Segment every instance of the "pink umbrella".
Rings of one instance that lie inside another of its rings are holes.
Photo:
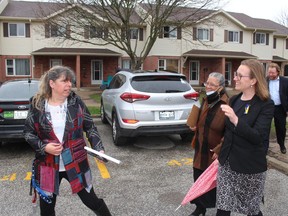
[[[193,200],[216,187],[216,183],[218,167],[218,160],[216,159],[199,177],[193,184],[181,203],[182,206]]]

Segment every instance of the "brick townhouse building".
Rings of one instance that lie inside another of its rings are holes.
[[[228,85],[233,85],[233,73],[243,59],[252,58],[260,60],[265,68],[271,62],[277,62],[281,67],[284,74],[288,76],[288,28],[270,20],[253,18],[242,13],[236,13],[219,10],[198,22],[190,29],[193,34],[188,34],[182,29],[167,25],[163,27],[163,33],[159,35],[152,49],[142,65],[143,70],[170,70],[185,74],[191,85],[200,86],[205,80],[210,72],[219,71],[225,75]],[[65,5],[60,9],[51,11],[52,2],[37,2],[0,0],[0,81],[27,77],[38,78],[53,65],[65,65],[70,67],[76,72],[77,82],[77,87],[90,87],[98,85],[110,75],[113,75],[118,67],[129,68],[130,64],[129,56],[121,50],[111,45],[99,46],[85,43],[77,44],[67,40],[61,43],[57,40],[58,35],[51,27],[45,25],[42,21],[45,16],[53,17],[65,10]],[[145,40],[149,35],[149,24],[135,30],[131,40],[137,40],[139,47],[143,46]],[[222,25],[211,25],[208,20],[212,17],[222,21]],[[84,31],[83,37],[90,38],[89,32]],[[69,26],[65,26],[64,31],[69,31]],[[45,14],[38,12],[41,7]],[[135,22],[141,17],[135,16]]]

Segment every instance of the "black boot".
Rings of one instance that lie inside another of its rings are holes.
[[[193,213],[188,216],[201,216],[199,215],[205,216],[206,212],[206,208],[204,208],[197,206]]]
[[[95,212],[97,216],[112,216],[106,204],[103,199],[100,199],[101,205],[97,210],[98,211],[94,211],[94,214]]]

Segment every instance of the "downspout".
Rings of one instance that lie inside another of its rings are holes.
[[[258,30],[256,29],[255,29],[252,34],[252,40],[250,53],[252,56],[252,47],[254,43],[253,44],[254,40],[254,33]]]

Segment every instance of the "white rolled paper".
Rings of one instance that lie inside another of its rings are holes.
[[[115,163],[120,164],[121,162],[121,161],[114,158],[105,154],[95,150],[87,146],[85,146],[84,149],[93,153],[99,155],[99,156],[104,158]]]

